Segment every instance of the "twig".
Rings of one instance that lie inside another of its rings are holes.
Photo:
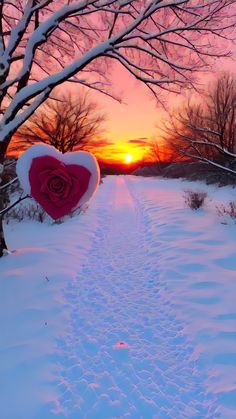
[[[10,205],[6,208],[0,211],[0,216],[2,216],[6,213],[16,205],[22,201],[28,198],[32,198],[31,197],[30,195],[26,195],[23,197],[21,197],[16,201],[12,204]]]
[[[0,190],[1,190],[12,184],[17,181],[18,178],[16,177],[7,183],[1,186],[0,185]]]

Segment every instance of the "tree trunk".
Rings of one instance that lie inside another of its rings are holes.
[[[6,139],[6,141],[0,143],[0,180],[1,180],[4,169],[4,164],[5,156],[8,145],[10,141],[10,137],[9,139]],[[7,250],[7,246],[4,235],[3,224],[3,216],[0,215],[0,257],[4,256],[3,255],[5,250]],[[3,192],[4,191],[0,192],[0,211],[4,209],[4,197]]]
[[[3,217],[0,216],[0,257],[2,257],[4,253],[7,249],[7,247],[6,242],[4,237],[3,222]]]

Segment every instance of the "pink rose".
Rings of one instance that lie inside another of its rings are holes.
[[[85,167],[78,165],[67,165],[53,157],[49,156],[41,156],[33,159],[29,173],[29,177],[31,188],[31,194],[42,206],[45,210],[52,218],[57,219],[71,212],[76,206],[81,198],[87,190],[91,173]]]

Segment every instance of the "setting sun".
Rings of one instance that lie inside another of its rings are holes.
[[[128,164],[132,162],[133,158],[134,157],[130,154],[126,154],[125,157],[125,162]]]

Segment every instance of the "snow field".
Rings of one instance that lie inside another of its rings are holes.
[[[120,176],[106,178],[86,213],[68,220],[64,224],[52,226],[30,222],[5,226],[10,247],[19,249],[0,261],[1,283],[1,313],[3,328],[1,347],[1,414],[4,419],[79,418],[156,418],[160,419],[203,418],[218,418],[231,419],[236,416],[236,321],[235,298],[236,278],[235,225],[221,225],[211,201],[206,209],[194,212],[184,207],[182,192],[185,187],[203,187],[199,184],[171,180],[147,179]],[[215,200],[229,199],[233,191],[229,188],[218,189],[204,187]]]

